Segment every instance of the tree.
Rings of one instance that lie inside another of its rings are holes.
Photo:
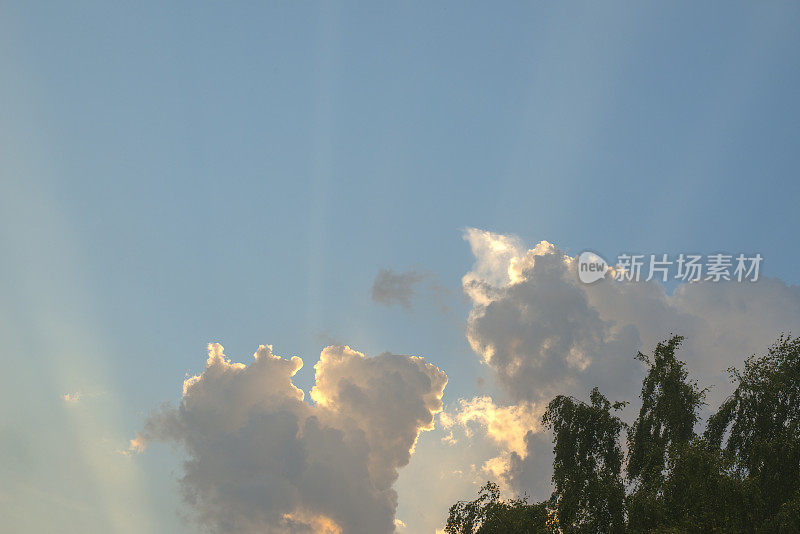
[[[800,483],[800,339],[783,336],[761,357],[752,356],[746,360],[743,371],[730,369],[736,389],[709,420],[706,436],[710,443],[721,447],[727,432],[724,451],[740,475],[750,480],[757,498],[763,503],[759,512],[764,531],[771,531],[772,520],[788,525],[797,524]]]
[[[494,482],[488,482],[480,490],[477,498],[472,501],[461,501],[451,506],[445,530],[446,534],[550,534],[554,532],[549,524],[549,514],[546,503],[529,504],[525,497],[504,501],[500,499],[500,489]]]
[[[648,365],[648,372],[643,382],[640,396],[642,404],[637,418],[628,433],[629,452],[627,470],[627,477],[633,487],[628,500],[629,525],[632,530],[645,532],[667,521],[668,517],[663,497],[665,481],[670,474],[670,467],[676,465],[675,461],[695,436],[694,428],[706,391],[699,388],[695,382],[689,381],[684,362],[678,359],[675,354],[683,340],[683,336],[674,336],[667,341],[658,343],[651,359],[639,351],[637,358]]]
[[[718,533],[751,532],[754,524],[752,513],[755,503],[747,481],[730,472],[730,464],[719,449],[699,437],[690,442],[677,447],[666,465],[668,474],[659,490],[659,494],[654,504],[660,510],[659,521],[650,525],[636,524],[633,514],[629,514],[629,532],[651,532],[672,531],[686,533]]]
[[[657,345],[651,359],[639,353],[637,357],[649,366],[641,391],[642,404],[637,419],[627,432],[629,451],[626,477],[630,484],[627,499],[621,473],[623,458],[618,438],[625,425],[613,412],[625,403],[611,403],[594,388],[588,404],[564,395],[552,399],[541,421],[553,432],[554,449],[553,476],[555,491],[547,503],[530,504],[524,499],[501,501],[498,486],[488,482],[475,501],[461,502],[451,507],[446,532],[450,534],[521,533],[557,532],[561,534],[634,532],[661,533],[800,533],[800,339],[783,336],[763,356],[747,358],[743,371],[730,370],[735,390],[708,422],[705,433],[699,437],[694,431],[706,391],[689,379],[684,363],[674,355],[683,340],[679,335]]]
[[[554,432],[554,465],[553,480],[555,488],[551,501],[555,507],[558,524],[563,533],[611,533],[624,531],[624,487],[621,475],[623,455],[618,442],[619,435],[625,424],[610,411],[622,409],[624,403],[610,403],[595,387],[590,394],[590,405],[561,394],[550,402],[542,418],[543,423]]]

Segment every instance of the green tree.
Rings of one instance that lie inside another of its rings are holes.
[[[762,532],[771,532],[783,534],[795,533],[800,532],[800,493],[796,493],[792,498],[781,505],[777,513],[763,524]]]
[[[549,514],[546,503],[529,504],[526,497],[504,501],[500,499],[500,489],[494,482],[488,482],[480,490],[477,498],[472,501],[461,501],[451,506],[445,529],[446,534],[550,534],[554,532],[549,523]]]
[[[553,431],[554,451],[554,465],[553,480],[555,488],[551,501],[555,507],[557,520],[560,530],[565,533],[611,533],[624,531],[624,488],[621,472],[623,455],[617,439],[625,424],[611,411],[621,409],[625,403],[611,403],[595,387],[590,394],[590,405],[566,396],[558,396],[550,402],[542,418],[543,424]]]
[[[751,484],[755,500],[763,504],[758,512],[765,532],[786,526],[792,532],[791,524],[797,525],[800,484],[800,339],[783,336],[761,357],[752,356],[746,360],[743,371],[730,369],[736,389],[709,420],[706,436],[710,443],[720,447],[725,440],[724,451],[742,477],[746,477]]]
[[[668,474],[659,490],[659,496],[655,504],[661,512],[658,523],[645,528],[634,523],[633,515],[629,516],[629,532],[654,532],[671,531],[687,533],[732,533],[751,532],[754,524],[752,511],[755,505],[748,481],[730,472],[730,463],[719,449],[699,437],[686,444],[676,447],[666,466]]]
[[[547,503],[530,504],[524,499],[501,501],[498,486],[488,482],[475,501],[457,503],[451,508],[446,531],[450,534],[520,533],[556,532],[560,534],[633,532],[662,533],[800,533],[800,339],[783,336],[763,356],[747,358],[743,371],[731,370],[735,391],[709,420],[703,437],[694,432],[706,391],[689,379],[685,366],[675,355],[683,339],[676,336],[657,345],[651,359],[639,353],[638,357],[649,366],[641,391],[642,406],[635,422],[628,431],[629,452],[627,470],[630,491],[626,499],[622,476],[622,453],[617,439],[625,425],[611,411],[620,409],[625,403],[611,404],[596,388],[591,391],[589,404],[561,395],[551,401],[542,419],[544,424],[553,431],[554,453],[553,471],[554,493]]]
[[[665,483],[670,474],[670,468],[676,465],[676,460],[695,436],[694,427],[698,420],[698,412],[703,402],[706,391],[690,380],[684,362],[678,359],[675,354],[683,340],[683,336],[674,336],[667,341],[658,343],[651,358],[639,352],[636,358],[648,365],[648,372],[643,381],[640,397],[642,404],[637,418],[628,433],[629,452],[627,470],[627,477],[633,487],[628,499],[629,527],[636,532],[646,532],[675,518],[665,506],[663,491]]]

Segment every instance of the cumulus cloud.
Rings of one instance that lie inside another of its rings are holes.
[[[424,274],[411,270],[404,272],[396,272],[391,269],[380,269],[373,283],[371,294],[373,301],[387,306],[398,304],[407,309],[411,308],[411,300],[414,294],[416,285],[425,278]]]
[[[687,337],[680,355],[702,383],[714,385],[709,400],[713,408],[729,391],[725,370],[770,345],[781,332],[800,331],[800,289],[776,279],[762,278],[757,282],[692,283],[679,286],[671,295],[655,282],[619,282],[607,279],[587,286],[578,281],[576,260],[545,240],[528,250],[518,238],[470,228],[465,235],[475,257],[475,265],[462,279],[463,290],[473,304],[467,322],[467,338],[474,351],[494,372],[496,379],[510,399],[512,405],[502,408],[484,406],[481,413],[489,414],[520,406],[541,406],[558,393],[582,397],[595,385],[612,400],[634,400],[639,392],[643,368],[633,357],[638,350],[647,351],[674,332]],[[536,424],[530,423],[522,448],[518,439],[504,443],[504,454],[494,461],[494,471],[514,482],[519,490],[542,476],[534,462],[541,462],[544,441]],[[484,402],[481,397],[460,404],[463,414],[473,413]],[[487,418],[486,432],[493,433]]]
[[[502,488],[509,493],[515,493],[522,488],[536,499],[545,499],[551,491],[549,464],[552,447],[547,434],[542,431],[541,422],[544,406],[525,401],[510,405],[496,404],[490,396],[483,395],[469,399],[459,399],[454,407],[440,415],[440,420],[444,429],[451,429],[447,437],[455,441],[452,430],[457,428],[464,432],[466,436],[472,437],[476,428],[499,448],[499,454],[486,460],[480,468],[484,476],[491,478],[500,483]]]
[[[456,425],[461,425],[469,435],[471,424],[476,424],[483,428],[488,436],[504,448],[525,455],[525,435],[530,430],[537,431],[540,425],[540,421],[543,410],[531,403],[522,403],[518,405],[504,406],[496,405],[490,396],[480,396],[469,400],[460,398],[454,411],[441,414],[440,419],[444,428],[448,429]]]
[[[459,429],[468,437],[473,437],[475,428],[496,445],[500,452],[497,456],[491,457],[480,466],[483,475],[498,481],[506,492],[515,493],[522,487],[534,498],[541,499],[548,497],[551,491],[549,464],[552,447],[547,434],[542,431],[541,418],[545,406],[523,401],[515,405],[506,405],[496,404],[490,396],[479,396],[472,399],[459,399],[455,406],[440,415],[440,420],[444,429],[452,429],[446,437],[454,441],[453,429]]]
[[[206,368],[200,375],[185,379],[181,403],[176,407],[164,407],[149,418],[141,435],[137,436],[136,447],[141,449],[153,439],[181,444],[188,454],[180,484],[187,501],[197,510],[199,523],[215,531],[245,533],[301,533],[312,532],[378,533],[394,531],[397,496],[392,486],[400,468],[407,464],[420,431],[432,428],[435,414],[442,410],[441,397],[448,378],[442,371],[420,358],[386,353],[370,358],[345,346],[325,347],[316,366],[316,384],[310,393],[314,404],[309,404],[291,379],[302,366],[301,358],[284,359],[274,354],[271,346],[260,346],[249,365],[229,361],[220,344],[210,344]]]
[[[602,317],[589,300],[584,287],[577,282],[572,259],[564,254],[554,245],[544,241],[531,250],[525,250],[518,239],[471,229],[466,236],[476,257],[475,267],[463,277],[464,291],[474,303],[467,322],[467,336],[472,348],[495,372],[500,382],[515,402],[545,402],[555,394],[580,391],[600,380],[605,389],[613,389],[619,383],[633,378],[637,367],[631,359],[639,342],[638,332],[627,325],[620,327]],[[614,374],[603,376],[602,369],[614,367]]]

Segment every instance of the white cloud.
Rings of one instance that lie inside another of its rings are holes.
[[[528,251],[517,237],[470,229],[464,234],[475,256],[475,266],[462,278],[463,290],[473,303],[467,322],[467,337],[473,349],[492,370],[513,404],[505,407],[482,408],[483,415],[533,405],[542,405],[558,393],[582,397],[595,385],[612,400],[636,400],[644,370],[633,357],[638,350],[650,351],[656,343],[674,333],[687,336],[680,354],[702,385],[714,385],[708,399],[712,409],[730,391],[726,369],[741,364],[748,355],[765,350],[781,332],[800,331],[800,288],[766,277],[756,282],[694,283],[679,286],[671,296],[658,283],[601,281],[588,286],[578,281],[575,260],[544,240]],[[536,424],[530,423],[530,432],[501,443],[503,454],[489,461],[489,469],[513,481],[518,489],[527,489],[542,476],[540,465],[549,446]],[[475,399],[461,403],[462,418],[474,412]],[[485,431],[493,438],[489,424]]]
[[[443,428],[451,429],[448,437],[454,440],[453,431],[459,428],[471,441],[476,437],[487,437],[494,445],[499,454],[483,462],[480,468],[482,479],[490,478],[499,483],[504,493],[511,495],[517,493],[521,485],[533,497],[539,499],[547,498],[551,490],[549,467],[551,448],[549,433],[542,432],[541,417],[545,406],[525,401],[512,405],[498,405],[488,396],[480,396],[470,399],[459,399],[455,406],[440,415]]]
[[[490,396],[480,396],[469,400],[465,399],[460,399],[457,404],[457,408],[450,413],[443,413],[440,417],[442,423],[445,428],[450,428],[456,425],[460,425],[470,432],[470,424],[475,423],[479,425],[484,429],[486,434],[505,449],[516,452],[521,455],[525,455],[525,436],[528,431],[538,431],[543,410],[531,403],[522,403],[510,406],[497,406]],[[452,431],[446,438],[453,439]]]
[[[441,397],[447,378],[443,372],[419,358],[385,353],[370,359],[348,347],[326,347],[315,367],[316,383],[311,394],[314,404],[305,402],[303,392],[293,385],[292,378],[302,365],[300,358],[284,359],[274,355],[270,346],[261,346],[250,365],[229,362],[219,344],[210,344],[207,366],[203,373],[185,380],[183,398],[178,408],[165,408],[149,418],[142,434],[145,440],[161,440],[181,443],[188,453],[181,484],[187,500],[197,510],[200,523],[217,531],[246,533],[325,532],[370,533],[393,532],[397,497],[393,487],[400,468],[407,464],[420,430],[432,428],[435,414],[442,409]]]
[[[589,300],[584,288],[576,279],[572,260],[550,243],[542,242],[533,249],[524,251],[517,239],[472,229],[466,235],[476,256],[476,265],[463,279],[464,291],[474,302],[467,323],[467,336],[471,346],[496,373],[512,400],[540,403],[559,393],[583,391],[589,383],[601,379],[600,387],[631,378],[637,367],[632,359],[639,341],[635,328],[615,328],[615,324],[603,318]],[[604,377],[597,369],[615,367],[614,375]]]

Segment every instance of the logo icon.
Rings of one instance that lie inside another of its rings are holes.
[[[583,251],[578,258],[578,274],[580,281],[586,284],[590,284],[604,278],[609,267],[605,260],[595,253],[588,251]]]

